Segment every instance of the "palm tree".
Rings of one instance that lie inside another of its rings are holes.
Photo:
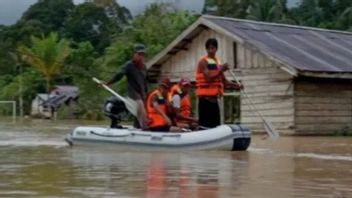
[[[66,39],[58,39],[57,33],[50,33],[48,37],[44,38],[31,37],[31,41],[32,45],[31,47],[23,46],[18,47],[18,51],[23,58],[24,56],[25,61],[44,75],[46,80],[46,86],[48,95],[50,91],[50,83],[52,76],[58,73],[63,65],[65,60],[69,55],[71,51],[70,44]]]

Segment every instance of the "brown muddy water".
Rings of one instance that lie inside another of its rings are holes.
[[[14,125],[8,124],[0,124],[0,197],[183,197],[311,197],[352,197],[352,137],[281,137],[277,142],[273,143],[268,140],[262,140],[260,136],[254,136],[251,146],[247,152],[200,151],[194,152],[170,152],[124,151],[108,148],[69,147],[63,140],[65,134],[71,131],[75,126],[88,124],[87,123],[35,121],[31,123]]]

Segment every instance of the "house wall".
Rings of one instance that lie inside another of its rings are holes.
[[[250,99],[249,101],[242,93],[241,98],[241,121],[253,130],[263,132],[264,130],[261,119],[251,106],[250,101],[254,104],[255,108],[268,120],[271,121],[275,128],[281,133],[291,134],[295,132],[293,129],[294,123],[294,106],[293,93],[294,89],[293,76],[281,69],[279,64],[269,59],[266,55],[251,47],[241,45],[237,45],[237,63],[238,67],[235,71],[245,88],[245,91],[248,95]]]
[[[219,45],[219,49],[217,54],[220,60],[228,62],[232,66],[234,61],[233,54],[233,49],[232,51],[233,42],[232,40],[210,29],[205,30],[198,36],[187,46],[188,50],[183,50],[179,52],[173,56],[166,62],[162,66],[161,76],[170,78],[173,81],[177,81],[182,76],[188,77],[194,81],[196,65],[200,57],[206,54],[205,45],[205,41],[209,38],[213,37],[218,39]]]
[[[281,133],[285,133],[289,134],[294,133],[293,127],[294,123],[294,104],[293,95],[294,85],[292,81],[292,77],[288,74],[280,69],[273,66],[274,67],[263,68],[241,69],[241,78],[240,78],[251,101],[255,107],[267,120],[271,121],[275,128]],[[242,94],[241,97],[241,121],[254,131],[264,131],[259,115],[254,112],[249,100]]]
[[[234,40],[212,30],[209,29],[204,31],[187,46],[188,50],[181,51],[173,56],[161,66],[161,76],[170,78],[174,81],[178,81],[181,76],[186,76],[194,80],[196,65],[199,57],[205,54],[205,42],[208,38],[213,37],[217,38],[219,42],[219,49],[217,55],[224,62],[228,62],[244,85],[246,91],[255,105],[266,118],[271,121],[276,128],[281,132],[288,133],[293,133],[294,117],[294,105],[293,94],[294,86],[292,82],[292,76],[280,69],[276,63],[272,61],[264,55],[253,49],[237,44],[237,56],[236,60],[237,64],[237,68],[233,68],[235,60],[234,55]],[[261,120],[250,108],[248,104],[248,100],[242,96],[241,105],[241,111],[242,123],[248,126],[254,131],[264,131]],[[233,78],[227,74],[227,79]]]
[[[52,117],[51,112],[49,108],[44,108],[41,104],[43,101],[38,97],[37,97],[32,101],[31,110],[31,116],[34,117],[41,117],[50,118]]]
[[[294,96],[295,108],[295,125],[297,134],[330,134],[335,132],[352,123],[352,90],[351,81],[345,81],[333,79],[332,80],[316,79],[298,79],[296,83]]]

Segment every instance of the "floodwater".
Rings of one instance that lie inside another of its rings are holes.
[[[110,147],[106,148],[69,147],[63,140],[64,135],[77,126],[85,123],[51,123],[47,121],[37,121],[26,124],[9,125],[0,124],[0,197],[169,197],[297,197],[334,197],[338,198],[352,197],[352,137],[281,137],[275,144],[258,136],[254,136],[251,146],[247,152],[202,151],[192,152],[170,152],[120,151]]]

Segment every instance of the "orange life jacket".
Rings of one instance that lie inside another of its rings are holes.
[[[162,111],[167,112],[166,100],[162,95],[158,89],[157,89],[150,93],[147,99],[146,107],[149,120],[150,120],[149,127],[154,127],[165,126],[167,123],[163,116],[156,112],[153,105],[153,98],[156,96],[158,98],[157,101]]]
[[[196,70],[196,95],[199,96],[215,96],[222,95],[224,91],[223,84],[223,80],[221,75],[219,76],[215,79],[211,81],[207,81],[207,80],[204,75],[200,68],[200,63],[204,61],[208,62],[207,63],[207,67],[210,75],[213,75],[217,73],[221,68],[221,64],[219,59],[218,58],[212,59],[214,58],[210,58],[206,55],[199,59]]]
[[[175,92],[177,92],[180,88],[178,84],[174,84],[171,88],[168,94],[168,101],[171,102],[172,100],[172,98]]]
[[[189,94],[183,93],[179,85],[177,84],[172,87],[170,92],[169,93],[169,100],[172,101],[172,97],[176,95],[179,95],[181,99],[180,104],[180,112],[182,116],[186,117],[190,117],[191,115],[191,103],[190,99]],[[176,118],[175,119],[176,122],[180,120]]]

